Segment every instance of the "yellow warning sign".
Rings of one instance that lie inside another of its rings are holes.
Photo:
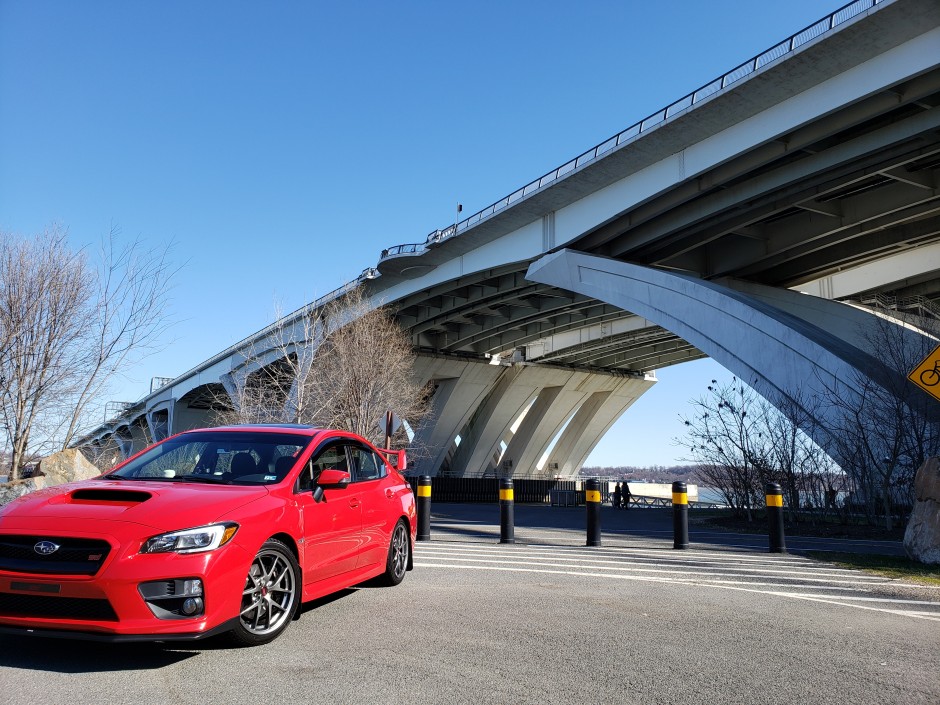
[[[910,380],[940,401],[940,346],[937,346],[923,361],[914,368],[908,376]]]

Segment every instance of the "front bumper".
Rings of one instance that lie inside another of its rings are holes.
[[[94,576],[82,576],[0,571],[0,628],[2,632],[55,637],[80,637],[111,641],[146,640],[184,640],[199,639],[229,628],[238,616],[246,577],[252,556],[233,541],[214,551],[191,554],[140,554],[142,527],[137,527],[134,538],[111,534],[69,533],[73,536],[104,539],[113,546],[105,562]],[[157,618],[138,589],[141,583],[194,578],[202,581],[204,608],[203,613],[195,617]]]

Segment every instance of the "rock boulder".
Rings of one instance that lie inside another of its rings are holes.
[[[915,477],[915,501],[914,508],[905,532],[904,541],[905,550],[910,558],[928,564],[940,564],[940,458],[935,457],[927,460],[918,470]]]
[[[3,506],[17,498],[30,492],[41,489],[45,486],[45,477],[39,476],[0,484],[0,506]]]
[[[45,486],[50,486],[87,479],[100,475],[101,471],[88,461],[78,449],[66,449],[42,459],[39,468],[40,472],[45,476]]]

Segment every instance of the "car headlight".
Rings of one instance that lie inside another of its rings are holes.
[[[235,534],[238,528],[237,524],[229,522],[166,533],[151,538],[146,541],[141,549],[141,553],[163,553],[170,552],[187,554],[215,550],[228,542]]]

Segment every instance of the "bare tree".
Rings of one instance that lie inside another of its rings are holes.
[[[242,364],[230,374],[224,389],[213,395],[214,422],[221,424],[267,423],[298,423],[316,414],[311,405],[314,401],[307,393],[307,379],[312,373],[316,350],[322,339],[323,319],[319,310],[314,309],[286,319],[276,312],[276,321],[267,333],[256,340],[244,351]]]
[[[123,244],[118,241],[116,231],[112,229],[101,245],[99,266],[93,279],[92,304],[88,312],[88,325],[80,347],[72,357],[76,380],[74,400],[66,429],[61,439],[62,447],[67,447],[73,439],[80,423],[84,421],[90,404],[102,398],[102,393],[115,376],[124,369],[129,358],[152,350],[169,325],[166,310],[167,296],[174,271],[168,259],[169,249],[147,250],[139,240]]]
[[[0,411],[11,451],[11,480],[27,459],[33,426],[53,401],[51,393],[66,386],[70,392],[73,382],[68,356],[82,338],[88,319],[88,305],[92,295],[91,277],[84,254],[71,252],[66,243],[64,234],[53,229],[32,240],[19,240],[5,234],[0,241],[0,317],[8,347],[2,362],[3,368],[0,390]]]
[[[360,288],[354,288],[319,311],[310,311],[299,317],[279,321],[269,334],[246,351],[244,364],[232,377],[228,386],[229,406],[216,414],[216,420],[223,423],[280,422],[305,423],[355,432],[381,445],[385,440],[377,424],[389,409],[414,429],[427,414],[429,407],[427,390],[413,379],[412,371],[415,358],[411,342],[387,308],[371,306]],[[401,447],[409,442],[402,433],[394,440]]]
[[[893,527],[894,504],[911,505],[914,472],[927,458],[940,453],[940,407],[905,377],[937,344],[937,323],[919,316],[914,327],[878,316],[875,324],[864,333],[875,362],[864,372],[859,372],[829,391],[826,400],[834,408],[828,430],[842,468],[852,479],[858,505],[874,522],[879,503],[887,530]]]
[[[738,379],[732,378],[731,383],[719,383],[713,379],[704,397],[692,402],[695,412],[687,417],[679,416],[686,428],[686,435],[676,442],[690,451],[691,459],[699,464],[698,472],[709,485],[719,490],[731,508],[752,519],[751,508],[762,506],[765,483],[779,482],[787,498],[787,506],[794,511],[808,504],[823,508],[829,499],[828,489],[839,483],[839,472],[831,459],[804,431],[812,421],[814,404],[801,400],[778,400],[774,407]]]
[[[125,368],[131,356],[153,344],[165,327],[165,305],[168,280],[172,274],[164,252],[144,252],[139,242],[120,247],[113,231],[104,242],[100,262],[90,262],[86,252],[70,248],[64,232],[54,227],[35,237],[24,238],[0,234],[0,340],[6,341],[0,359],[0,417],[11,453],[11,478],[31,455],[67,447],[95,404],[100,403],[106,386]]]
[[[372,308],[358,288],[327,309],[326,316],[330,324],[329,332],[317,350],[313,365],[314,374],[308,376],[306,395],[322,404],[314,419],[321,424],[353,431],[380,445],[385,441],[379,422],[391,410],[414,429],[429,413],[429,393],[413,379],[414,353],[410,339],[394,319],[392,312],[386,308]],[[402,443],[401,433],[397,442]]]
[[[710,484],[720,491],[731,508],[752,518],[751,510],[759,504],[761,479],[766,476],[769,454],[765,436],[767,407],[752,390],[734,377],[730,383],[719,383],[714,379],[707,389],[708,394],[692,402],[695,414],[679,417],[686,428],[686,435],[675,442],[691,451],[691,459],[700,464],[700,471]]]

